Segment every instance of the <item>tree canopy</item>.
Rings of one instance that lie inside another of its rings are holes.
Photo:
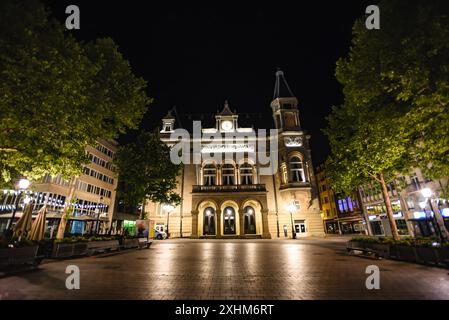
[[[133,141],[120,147],[116,153],[114,160],[118,168],[120,184],[116,196],[128,206],[136,205],[147,199],[151,200],[158,203],[171,203],[177,206],[181,200],[179,195],[173,191],[177,185],[177,177],[181,169],[181,165],[176,165],[171,162],[170,155],[170,148],[164,143],[160,139],[158,132],[145,132],[143,131],[138,134],[137,138]]]
[[[354,25],[352,46],[348,57],[338,61],[336,72],[337,80],[342,84],[345,100],[342,106],[334,107],[329,119],[329,125],[325,132],[330,141],[331,151],[329,164],[336,169],[331,171],[335,188],[349,189],[372,177],[373,172],[383,172],[388,175],[405,171],[414,166],[420,167],[428,177],[437,178],[449,175],[449,7],[446,1],[410,1],[392,0],[379,3],[381,14],[381,30],[366,30],[364,18],[357,20]]]
[[[337,80],[343,85],[344,103],[340,106],[334,107],[330,116],[328,127],[324,130],[330,141],[331,154],[328,160],[328,174],[333,188],[338,192],[348,193],[363,184],[379,182],[385,200],[393,234],[396,238],[387,185],[389,181],[394,181],[399,173],[407,174],[412,167],[420,167],[429,178],[440,178],[449,174],[449,19],[447,2],[439,1],[413,1],[390,0],[380,2],[381,25],[379,30],[368,30],[365,26],[365,19],[361,18],[355,22],[353,29],[353,39],[349,57],[338,60],[336,71]]]
[[[94,145],[97,138],[111,139],[116,137],[127,129],[137,127],[151,100],[146,96],[146,82],[133,74],[129,63],[120,53],[117,46],[112,39],[100,39],[90,43],[78,42],[61,23],[49,17],[49,13],[39,0],[23,0],[15,1],[7,0],[0,3],[0,112],[1,116],[0,129],[0,181],[4,184],[19,175],[33,179],[37,179],[48,173],[53,175],[60,174],[66,178],[79,174],[83,163],[87,162],[85,146]]]

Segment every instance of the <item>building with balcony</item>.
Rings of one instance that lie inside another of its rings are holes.
[[[88,146],[86,149],[90,162],[83,167],[83,173],[78,177],[74,177],[68,181],[64,180],[59,176],[52,177],[47,175],[40,181],[33,182],[26,193],[32,200],[34,216],[45,204],[47,208],[47,237],[56,236],[58,226],[64,207],[68,205],[73,205],[74,209],[67,224],[67,232],[73,234],[82,234],[99,232],[104,233],[112,227],[114,231],[119,227],[113,217],[117,183],[117,177],[112,160],[118,144],[114,141],[108,141],[98,138],[96,146]],[[4,190],[0,195],[0,230],[5,230],[12,214],[18,193],[11,190]],[[20,218],[24,204],[20,201],[13,224]],[[72,188],[74,188],[72,202],[68,200]]]
[[[178,179],[177,193],[182,196],[182,203],[170,212],[164,204],[149,202],[144,206],[149,218],[155,220],[157,228],[167,228],[171,237],[214,238],[288,238],[324,234],[322,221],[320,215],[318,196],[309,146],[309,137],[303,130],[299,119],[298,101],[288,86],[282,71],[277,71],[274,95],[270,105],[274,124],[271,131],[265,128],[256,130],[258,116],[242,117],[225,102],[223,109],[209,118],[204,114],[193,116],[169,112],[162,120],[161,140],[182,156],[182,172]]]

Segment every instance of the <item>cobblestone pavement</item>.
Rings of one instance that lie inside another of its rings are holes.
[[[0,299],[7,299],[449,299],[449,270],[387,260],[376,260],[348,255],[344,249],[345,239],[331,238],[326,239],[270,240],[190,240],[186,239],[155,241],[150,249],[128,251],[70,260],[45,262],[35,271],[0,278]],[[80,267],[81,286],[79,290],[69,290],[65,289],[66,266],[71,264]],[[375,264],[380,268],[380,290],[366,290],[366,266]]]

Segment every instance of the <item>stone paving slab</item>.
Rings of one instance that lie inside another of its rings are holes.
[[[449,299],[449,270],[396,261],[367,259],[348,255],[345,251],[345,242],[339,238],[325,239],[315,238],[295,240],[192,240],[187,239],[155,241],[150,249],[125,251],[118,254],[96,256],[70,260],[45,262],[36,271],[0,278],[0,299],[150,299],[165,300],[188,299],[248,299],[298,300],[303,299]],[[68,265],[76,265],[80,268],[81,290],[67,290],[65,286],[66,275],[65,270]],[[366,272],[367,265],[377,265],[380,269],[380,290],[369,290],[365,288]]]

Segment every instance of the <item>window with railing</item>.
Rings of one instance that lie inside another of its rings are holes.
[[[248,185],[253,184],[253,168],[249,163],[245,163],[240,166],[240,174],[241,184],[244,185]]]
[[[224,164],[222,168],[222,179],[223,185],[231,185],[235,184],[234,177],[234,166],[231,164]]]
[[[215,165],[211,164],[207,164],[209,165],[205,165],[203,169],[203,184],[206,186],[212,186],[216,185],[216,169]]]

